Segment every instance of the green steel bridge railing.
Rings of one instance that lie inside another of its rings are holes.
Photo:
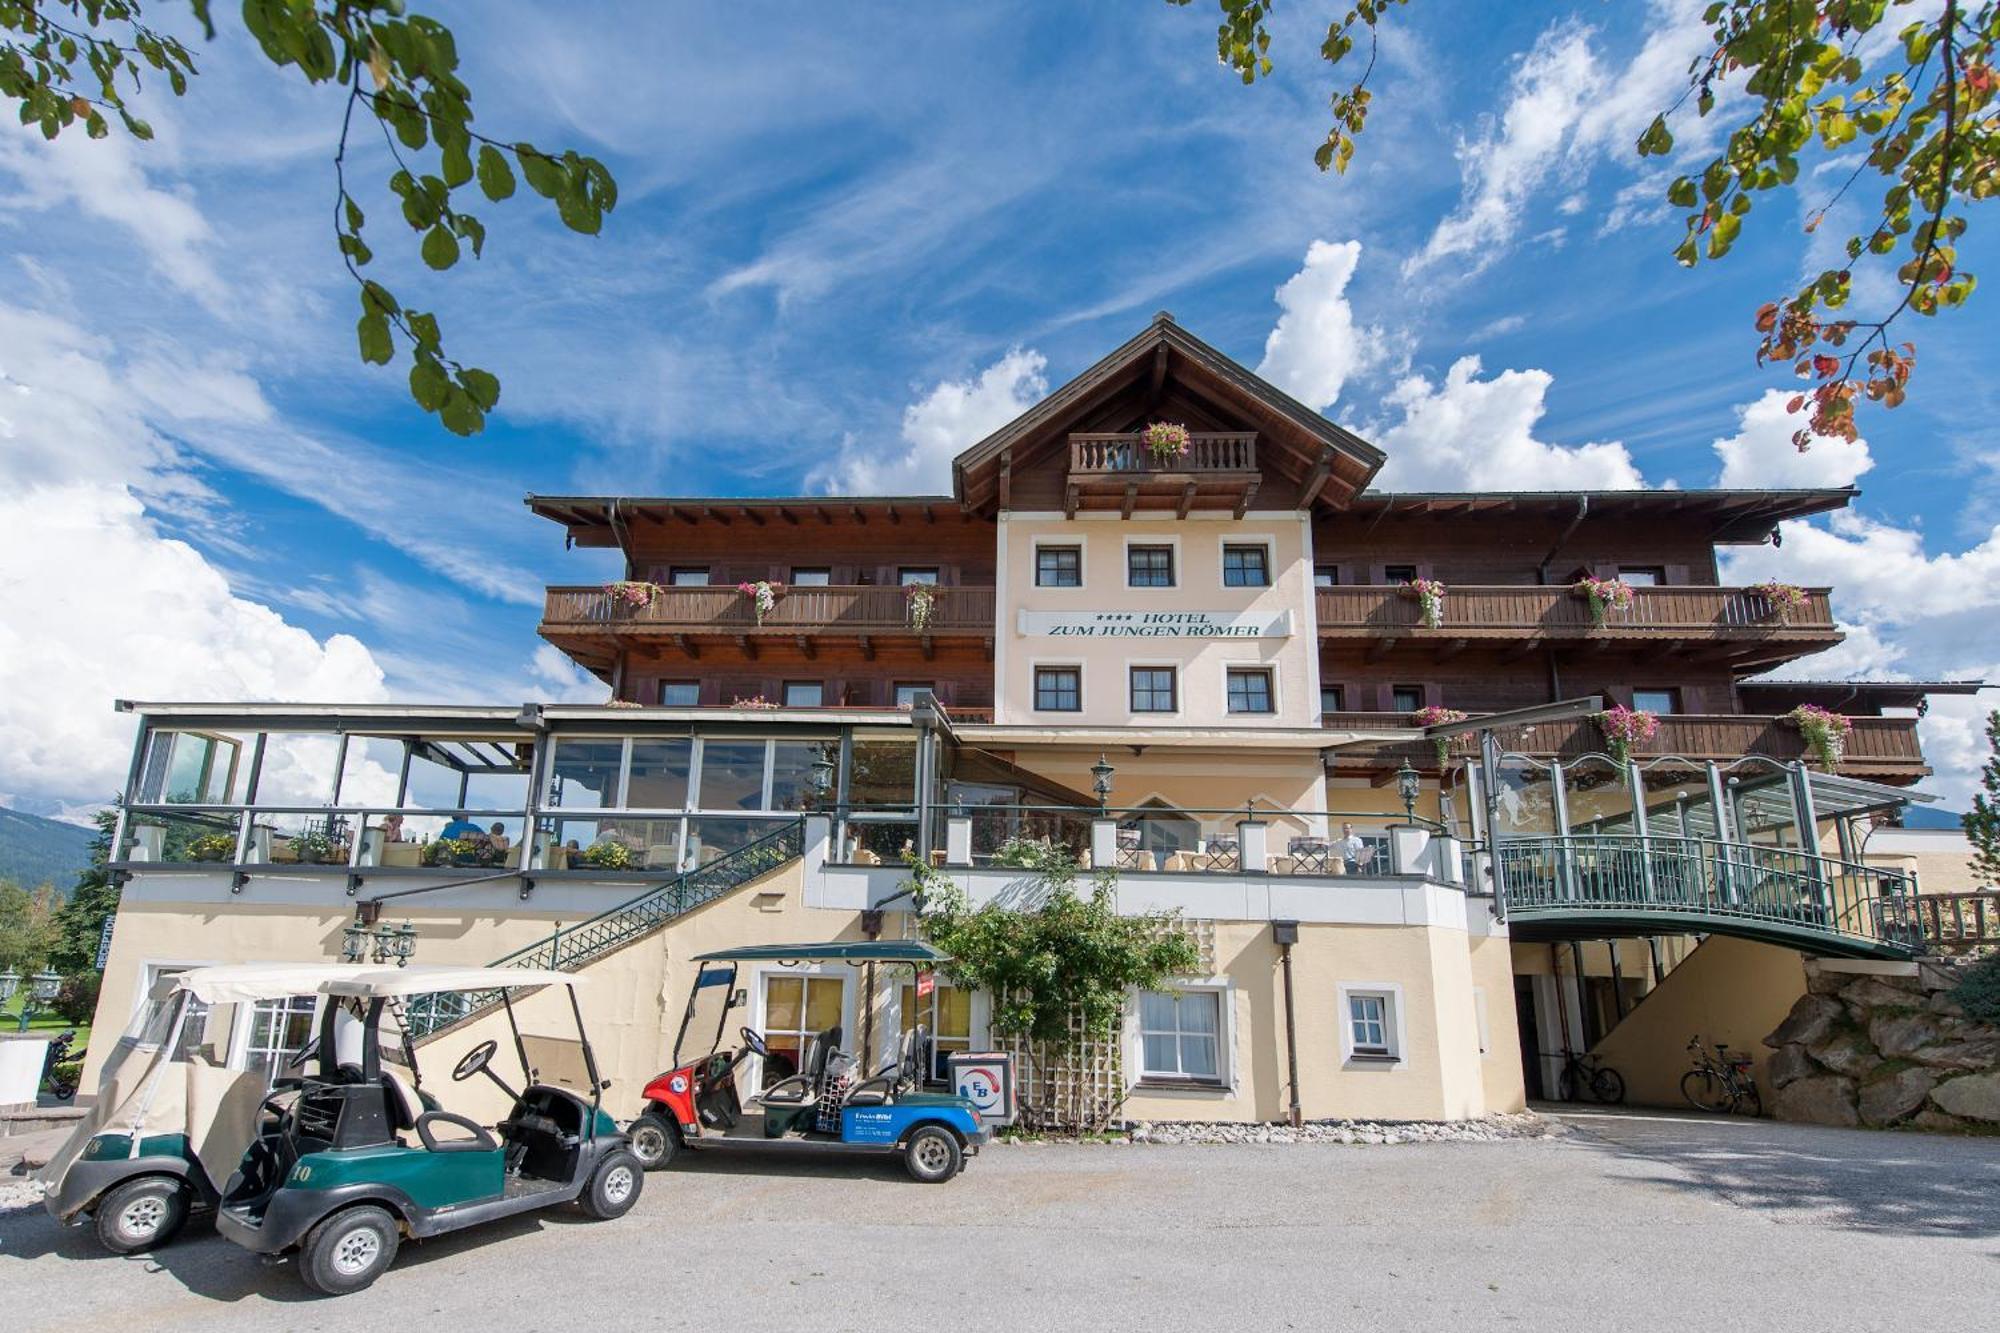
[[[1581,834],[1501,840],[1498,859],[1510,920],[1541,925],[1597,920],[1605,924],[1656,925],[1693,932],[1730,934],[1870,956],[1910,957],[1920,951],[1924,939],[1914,878],[1896,871],[1806,853],[1796,849],[1675,836]]]
[[[748,844],[640,894],[620,904],[493,961],[490,966],[574,972],[656,930],[692,910],[716,900],[804,853],[804,822],[795,819]],[[414,997],[405,1006],[403,1021],[413,1039],[426,1039],[500,1004],[500,991],[450,992]]]

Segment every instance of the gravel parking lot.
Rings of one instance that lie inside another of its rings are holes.
[[[310,1298],[289,1270],[267,1268],[202,1228],[153,1258],[108,1258],[83,1233],[61,1231],[39,1208],[0,1214],[0,1284],[10,1321],[32,1328],[302,1329],[379,1326],[414,1319],[428,1330],[597,1327],[878,1329],[916,1324],[1005,1329],[1367,1328],[1676,1326],[1810,1330],[1978,1326],[1976,1311],[2000,1308],[2000,1139],[1945,1139],[1638,1112],[1565,1115],[1566,1135],[1536,1140],[1406,1145],[996,1146],[949,1187],[914,1186],[895,1167],[834,1159],[786,1164],[716,1154],[651,1178],[635,1212],[613,1224],[554,1214],[405,1247],[396,1269],[368,1292],[331,1302]]]

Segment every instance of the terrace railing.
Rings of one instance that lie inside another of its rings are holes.
[[[1924,934],[1915,880],[1903,873],[1779,847],[1666,836],[1574,835],[1501,840],[1498,861],[1510,922],[1543,926],[1570,924],[1604,929],[1637,928],[1728,934],[1853,955],[1906,958],[1921,950]]]
[[[1138,433],[1072,433],[1070,437],[1070,474],[1077,475],[1155,473],[1171,475],[1257,471],[1255,432],[1191,432],[1188,452],[1163,460],[1157,459]]]
[[[546,588],[543,629],[580,628],[743,633],[768,632],[919,632],[905,588],[894,585],[787,587],[759,625],[752,599],[731,586],[659,587],[648,605],[632,605],[613,598],[600,587],[556,586]],[[923,633],[993,633],[995,621],[995,589],[989,586],[938,585]]]
[[[1440,628],[1425,631],[1420,601],[1398,586],[1356,585],[1317,589],[1316,604],[1320,634],[1329,636],[1399,634],[1422,631],[1445,636],[1547,637],[1636,636],[1667,638],[1717,635],[1731,637],[1817,636],[1832,639],[1837,633],[1826,588],[1806,589],[1806,605],[1784,614],[1754,587],[1635,586],[1630,610],[1607,613],[1601,626],[1591,616],[1590,604],[1566,586],[1450,586],[1445,597]]]
[[[2000,943],[2000,891],[1987,890],[1973,892],[1922,894],[1914,903],[1925,941],[1933,947],[1946,950],[1964,949]]]

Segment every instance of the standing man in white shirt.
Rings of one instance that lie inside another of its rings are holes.
[[[1356,834],[1351,823],[1343,823],[1341,834],[1335,846],[1344,863],[1345,872],[1350,875],[1359,874],[1362,862],[1369,850],[1362,839]]]

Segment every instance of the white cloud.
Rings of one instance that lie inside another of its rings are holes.
[[[1379,363],[1388,350],[1388,339],[1381,329],[1358,326],[1345,292],[1358,264],[1362,248],[1357,240],[1335,243],[1315,239],[1307,250],[1303,267],[1276,290],[1275,298],[1283,311],[1268,338],[1256,373],[1316,410],[1325,411],[1335,404],[1347,379]]]
[[[2000,524],[1964,551],[1930,554],[1921,533],[1843,510],[1825,524],[1794,522],[1781,525],[1782,546],[1739,548],[1723,554],[1723,582],[1742,584],[1775,578],[1804,586],[1832,586],[1834,607],[1848,638],[1839,648],[1788,665],[1779,675],[1799,678],[1910,679],[2000,679]],[[1937,774],[1923,785],[1952,809],[1965,809],[1987,750],[1980,729],[1993,696],[1936,698],[1920,729],[1925,753]]]
[[[841,494],[926,494],[950,491],[950,464],[955,455],[1029,409],[1048,392],[1044,357],[1037,351],[1016,347],[972,379],[942,381],[904,411],[901,432],[903,451],[884,457],[850,438],[833,464],[811,475],[807,484]]]
[[[1626,448],[1616,441],[1563,446],[1536,439],[1534,429],[1546,410],[1545,397],[1554,377],[1540,369],[1506,370],[1483,380],[1478,356],[1466,356],[1452,364],[1441,386],[1418,374],[1401,380],[1383,401],[1401,417],[1363,432],[1389,455],[1376,485],[1389,490],[1571,490],[1640,488],[1646,485]]]
[[[1715,440],[1712,447],[1723,463],[1718,485],[1724,488],[1750,489],[1848,486],[1874,466],[1866,441],[1859,438],[1851,442],[1835,438],[1816,439],[1809,450],[1800,451],[1793,442],[1793,435],[1806,421],[1805,415],[1788,413],[1785,407],[1793,392],[1774,388],[1739,410],[1737,434]]]
[[[131,721],[111,709],[115,698],[361,701],[383,698],[383,674],[367,648],[352,636],[336,634],[321,642],[264,606],[234,596],[222,575],[190,546],[162,536],[131,492],[113,482],[72,481],[58,486],[0,492],[0,598],[21,613],[0,621],[0,803],[83,805],[111,799],[121,787],[129,755]]]

